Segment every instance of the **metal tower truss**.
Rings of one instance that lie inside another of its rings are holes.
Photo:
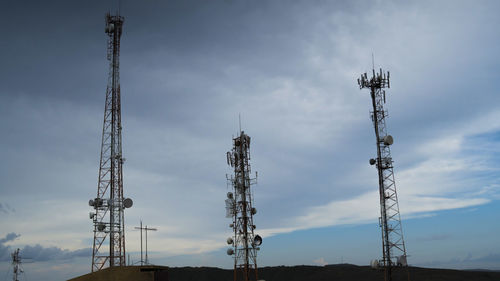
[[[132,206],[132,200],[123,196],[123,175],[122,168],[124,161],[122,154],[122,136],[119,73],[119,62],[120,40],[124,18],[118,15],[113,16],[108,13],[106,17],[106,26],[105,31],[108,36],[108,43],[107,58],[110,62],[105,105],[101,150],[98,182],[97,197],[89,201],[89,205],[95,209],[90,213],[90,217],[93,221],[94,231],[94,236],[92,260],[92,272],[101,270],[108,262],[110,267],[126,265],[125,252],[124,209]]]
[[[18,247],[11,255],[12,259],[13,273],[13,281],[19,281],[19,275],[24,272],[21,267],[21,258],[19,254],[20,249]]]
[[[382,233],[382,239],[383,257],[380,264],[386,268],[386,280],[391,280],[391,267],[396,265],[401,266],[407,266],[407,257],[403,234],[393,169],[393,162],[390,151],[390,147],[393,143],[393,137],[387,133],[386,126],[386,119],[388,115],[383,106],[385,104],[386,96],[384,88],[389,88],[390,84],[389,80],[390,72],[384,73],[380,70],[379,74],[374,71],[370,80],[366,73],[362,74],[358,82],[360,89],[369,88],[371,96],[373,109],[371,116],[375,130],[377,150],[377,159],[370,159],[370,164],[375,165],[378,171],[381,214],[379,221]]]
[[[227,243],[233,247],[227,250],[227,255],[234,255],[234,281],[244,280],[242,281],[258,280],[257,253],[262,242],[262,237],[253,233],[256,227],[253,221],[253,217],[257,212],[253,205],[253,196],[251,190],[251,186],[256,184],[257,172],[255,178],[251,178],[250,153],[250,137],[241,131],[239,136],[233,139],[233,149],[227,153],[227,161],[230,166],[234,168],[234,174],[227,178],[228,182],[228,186],[232,187],[233,192],[228,192],[226,201],[226,216],[233,219],[230,226],[235,234],[227,239]]]

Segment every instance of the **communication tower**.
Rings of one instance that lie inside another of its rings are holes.
[[[233,139],[233,147],[231,151],[227,152],[227,162],[234,170],[234,174],[227,178],[228,182],[228,186],[232,187],[233,192],[227,192],[226,207],[226,217],[231,218],[233,223],[229,224],[233,231],[233,236],[227,239],[227,243],[232,246],[227,251],[227,255],[234,255],[234,281],[241,281],[258,280],[257,253],[262,243],[262,237],[253,233],[256,227],[253,221],[253,216],[258,212],[253,206],[253,195],[250,187],[256,183],[257,173],[253,179],[250,175],[251,174],[250,157],[250,137],[240,130],[240,135]]]
[[[104,115],[97,194],[96,198],[90,200],[89,205],[95,210],[88,216],[93,220],[94,234],[92,261],[92,272],[100,270],[108,263],[110,267],[126,265],[124,221],[124,209],[132,207],[133,201],[129,198],[124,199],[123,192],[123,176],[122,167],[125,160],[122,155],[122,136],[120,91],[119,74],[119,64],[120,40],[124,18],[119,15],[112,16],[109,12],[105,18],[106,25],[105,32],[108,36],[107,58],[109,62],[109,72]]]
[[[20,273],[22,273],[24,272],[21,267],[21,258],[19,254],[20,249],[18,247],[11,255],[12,259],[13,273],[13,281],[19,281],[18,277]]]
[[[390,73],[382,72],[382,68],[377,74],[373,68],[371,78],[368,78],[367,73],[362,74],[358,81],[360,89],[369,88],[371,97],[373,110],[371,116],[375,131],[377,150],[377,158],[369,161],[370,165],[375,165],[378,171],[380,203],[381,207],[381,216],[379,219],[382,235],[382,241],[383,255],[380,264],[385,270],[385,280],[392,281],[392,266],[407,266],[407,257],[403,235],[402,227],[393,169],[393,162],[390,151],[390,147],[393,143],[393,137],[387,133],[386,126],[386,117],[389,115],[383,106],[386,100],[385,88],[390,88]]]

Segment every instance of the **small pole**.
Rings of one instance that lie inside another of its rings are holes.
[[[141,247],[141,265],[143,265],[143,247],[142,240],[143,242],[142,235],[142,219],[140,222],[140,231]]]
[[[144,262],[143,259],[143,247],[142,240],[143,242],[142,233],[143,228],[142,225],[142,220],[140,220],[140,227],[135,227],[135,229],[139,229],[140,230],[141,250],[141,261],[140,259],[141,266],[142,266]]]
[[[147,224],[145,230],[146,245],[146,249],[145,262],[146,265],[149,264],[148,261],[148,248],[147,244],[148,246],[147,241]]]
[[[155,228],[148,228],[147,226],[143,227],[142,224],[142,220],[140,221],[140,225],[139,227],[135,227],[135,229],[139,229],[141,232],[140,236],[141,242],[141,265],[148,264],[149,264],[148,256],[147,239],[147,231],[157,231],[157,229]],[[145,260],[143,257],[143,242],[142,233],[143,229],[145,232],[146,245]]]
[[[147,237],[147,232],[150,231],[157,231],[157,229],[155,228],[148,228],[147,225],[144,229],[146,234],[146,254],[145,263],[148,264],[149,264],[148,253],[147,240],[148,242]]]

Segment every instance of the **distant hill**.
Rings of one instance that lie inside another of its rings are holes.
[[[267,267],[259,268],[259,278],[268,281],[380,281],[384,280],[384,270],[375,270],[367,266],[359,266],[348,264],[336,264],[338,265],[316,266],[287,266]],[[500,281],[500,272],[488,271],[483,271],[436,269],[409,267],[410,281]],[[233,281],[233,271],[224,269],[209,267],[172,267],[168,269],[169,281]],[[407,281],[408,277],[407,270],[400,268],[395,268],[393,276],[393,281]]]

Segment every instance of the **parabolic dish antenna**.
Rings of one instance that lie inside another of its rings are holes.
[[[127,198],[123,200],[123,204],[125,208],[129,208],[133,206],[133,202],[132,199],[128,198]]]
[[[253,245],[256,246],[260,246],[262,243],[262,237],[260,235],[256,235],[254,238]]]
[[[392,145],[394,141],[392,136],[390,135],[388,135],[384,137],[383,140],[384,144],[387,145]]]

